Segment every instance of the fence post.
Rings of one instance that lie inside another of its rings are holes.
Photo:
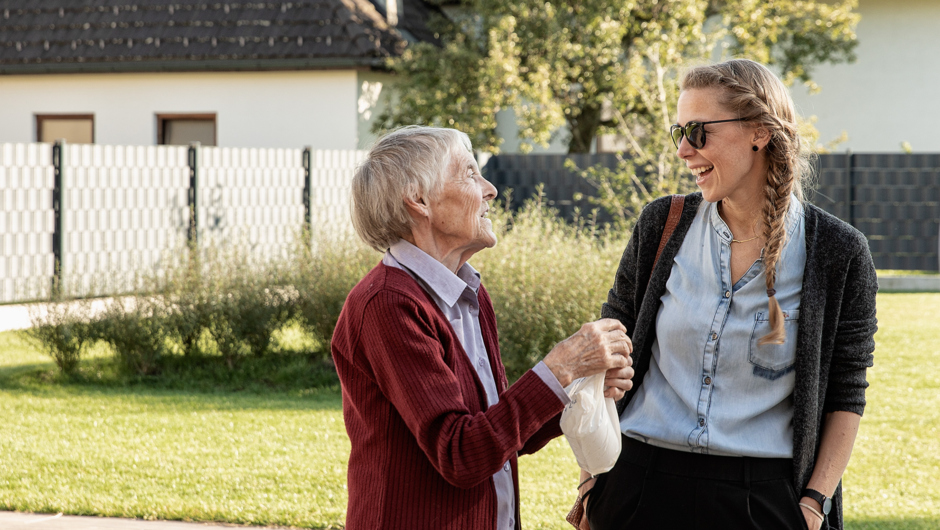
[[[64,182],[66,159],[66,142],[63,138],[54,143],[52,153],[52,160],[54,168],[54,178],[52,194],[52,203],[54,215],[54,228],[52,238],[52,248],[54,260],[54,265],[51,289],[52,298],[58,298],[62,292],[63,263],[66,239],[64,233],[64,214],[66,207],[66,196]]]
[[[312,240],[311,191],[312,193],[312,165],[311,161],[312,155],[312,149],[309,145],[303,148],[302,161],[304,172],[303,204],[304,208],[304,240],[308,250],[311,248]]]
[[[190,176],[188,194],[189,224],[187,236],[188,245],[193,252],[197,250],[198,236],[198,198],[197,194],[198,172],[198,158],[200,142],[191,142],[188,149],[188,161]]]

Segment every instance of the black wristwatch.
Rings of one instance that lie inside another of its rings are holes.
[[[801,496],[810,498],[818,502],[822,508],[822,514],[827,517],[832,507],[832,500],[818,491],[808,488],[806,488],[802,491]]]

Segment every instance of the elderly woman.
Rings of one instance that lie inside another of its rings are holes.
[[[587,514],[580,527],[596,529],[697,528],[817,529],[842,527],[841,477],[847,465],[865,405],[866,369],[872,365],[876,324],[876,275],[866,239],[859,231],[803,201],[802,183],[810,174],[793,104],[785,87],[768,68],[744,59],[690,69],[681,80],[677,119],[671,130],[678,157],[685,162],[701,192],[684,197],[684,207],[672,207],[669,197],[655,201],[642,211],[601,314],[622,321],[634,339],[635,387],[619,402],[623,448],[615,468],[580,487]],[[669,218],[676,228],[663,248],[660,243]]]
[[[474,253],[497,244],[487,212],[497,190],[481,176],[466,135],[454,130],[412,126],[392,132],[378,141],[353,177],[353,227],[370,246],[385,253],[382,261],[350,292],[333,335],[332,354],[342,386],[344,418],[351,445],[348,472],[349,499],[346,524],[347,529],[520,529],[517,454],[532,453],[560,434],[559,417],[567,401],[563,388],[576,378],[606,371],[611,395],[619,397],[630,388],[629,340],[618,320],[604,320],[584,325],[576,334],[555,346],[544,359],[509,388],[500,358],[495,314],[479,275],[467,262]]]

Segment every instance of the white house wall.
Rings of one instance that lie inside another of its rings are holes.
[[[0,93],[6,103],[0,107],[0,142],[36,142],[35,114],[95,114],[95,143],[109,145],[155,145],[157,141],[157,113],[217,113],[217,144],[223,147],[299,148],[310,145],[313,149],[356,149],[359,144],[357,110],[357,72],[353,70],[332,71],[155,73],[25,75],[0,76]]]
[[[375,141],[378,135],[372,132],[372,126],[376,119],[387,108],[387,101],[386,97],[393,88],[395,76],[389,73],[370,71],[359,71],[358,76],[357,108],[358,120],[358,149],[366,150],[370,148]]]
[[[794,99],[802,115],[817,115],[821,142],[832,140],[845,131],[849,140],[838,146],[837,150],[850,149],[855,152],[899,152],[901,143],[908,141],[915,152],[940,152],[940,135],[935,134],[935,124],[940,118],[940,99],[937,88],[940,82],[940,0],[860,0],[858,11],[862,17],[857,30],[859,42],[856,63],[817,67],[813,79],[823,88],[820,93],[810,96],[802,86],[793,90]]]

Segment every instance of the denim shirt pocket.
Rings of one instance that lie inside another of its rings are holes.
[[[748,360],[753,366],[754,375],[771,380],[775,380],[785,375],[793,370],[795,366],[796,348],[796,336],[798,329],[799,309],[783,309],[786,338],[783,344],[769,344],[759,345],[760,339],[770,332],[771,328],[768,314],[764,312],[757,313],[753,330],[750,338]]]

